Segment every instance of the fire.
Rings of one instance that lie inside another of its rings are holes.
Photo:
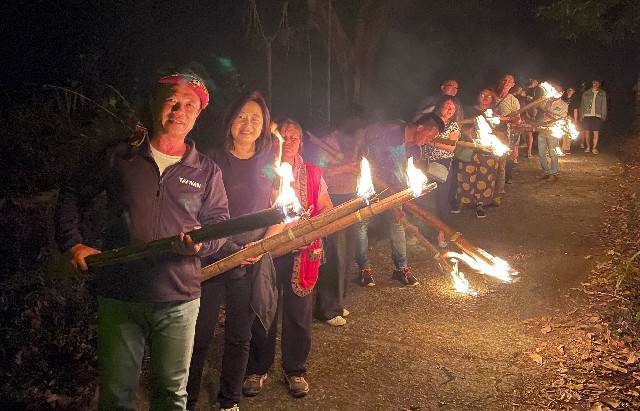
[[[498,156],[502,156],[509,151],[509,147],[505,145],[500,141],[498,137],[492,134],[492,129],[490,125],[488,120],[483,116],[479,116],[475,118],[475,123],[477,132],[480,139],[480,145],[491,147],[494,154]],[[489,113],[491,119],[493,119],[489,121],[495,122],[494,117],[492,117],[492,113]]]
[[[304,210],[297,197],[294,190],[291,185],[294,181],[293,170],[292,165],[286,162],[282,163],[282,148],[284,140],[277,128],[277,125],[272,125],[271,130],[272,134],[276,136],[279,142],[279,147],[278,156],[275,161],[276,172],[281,178],[280,192],[274,203],[274,207],[280,208],[286,217],[284,221],[285,224],[299,219]]]
[[[375,191],[372,180],[370,165],[367,159],[363,157],[361,162],[360,173],[357,185],[357,196],[360,197],[368,198],[375,194]]]
[[[443,256],[446,258],[459,259],[473,269],[478,271],[483,274],[491,276],[501,280],[501,281],[509,283],[513,281],[513,276],[517,275],[518,273],[512,270],[507,262],[497,257],[495,257],[483,250],[478,249],[479,252],[493,262],[490,264],[465,253],[463,254],[452,252],[448,252]]]
[[[552,85],[547,82],[543,82],[540,86],[544,91],[544,94],[547,99],[556,99],[561,97],[561,93],[558,92]]]
[[[580,132],[576,127],[574,122],[570,119],[566,119],[565,121],[566,123],[566,127],[568,131],[570,138],[573,140],[577,139],[580,133]]]
[[[546,128],[552,136],[559,139],[567,135],[573,140],[574,140],[578,137],[580,133],[575,126],[572,120],[565,118],[557,121],[552,125],[543,127]]]
[[[408,184],[415,197],[417,197],[421,195],[425,185],[428,181],[428,180],[425,174],[414,166],[413,157],[408,158],[407,171]]]
[[[553,125],[548,127],[547,128],[552,136],[559,139],[563,137],[565,133],[563,128],[561,124],[557,123]]]
[[[500,123],[500,121],[501,121],[499,116],[493,116],[493,112],[492,109],[488,109],[484,112],[484,116],[488,123],[492,123],[496,125]]]
[[[457,292],[474,296],[476,296],[478,293],[470,287],[470,285],[468,281],[465,277],[463,273],[459,271],[458,266],[458,260],[452,259],[453,266],[452,268],[451,275],[453,279],[454,283],[454,287]]]

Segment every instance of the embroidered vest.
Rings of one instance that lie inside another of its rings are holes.
[[[311,293],[318,277],[318,272],[323,250],[321,240],[317,239],[307,247],[308,248],[295,255],[294,260],[291,282],[292,288],[296,295],[303,297]],[[317,216],[318,204],[318,198],[323,170],[321,168],[311,164],[303,163],[300,170],[299,177],[301,198],[299,200],[302,206],[306,209],[313,205],[311,217]]]

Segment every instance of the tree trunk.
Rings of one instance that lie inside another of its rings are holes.
[[[267,85],[268,103],[272,106],[271,108],[273,111],[272,88],[272,40],[265,39],[265,43],[267,54]]]
[[[329,0],[308,0],[308,4],[311,20],[319,32],[323,41],[331,44],[331,51],[340,72],[346,97],[345,106],[351,103],[361,103],[366,96],[371,85],[373,61],[378,50],[381,39],[395,10],[404,4],[404,0],[372,0],[362,1],[358,12],[356,32],[353,39],[349,38],[335,10],[329,13]]]

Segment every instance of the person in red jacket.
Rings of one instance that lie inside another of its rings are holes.
[[[276,270],[276,285],[282,297],[278,310],[282,309],[282,333],[281,337],[282,365],[285,381],[291,394],[295,397],[305,396],[310,389],[306,379],[306,363],[311,347],[311,326],[313,303],[312,292],[318,278],[318,271],[323,251],[321,241],[317,240],[308,246],[274,259]],[[295,181],[291,184],[301,204],[306,209],[311,209],[311,217],[324,212],[333,207],[322,175],[323,171],[320,167],[304,162],[299,153],[302,143],[302,127],[296,122],[288,118],[280,126],[280,132],[284,139],[282,154],[282,161],[292,165]],[[277,320],[274,320],[267,331],[259,321],[254,320],[247,371],[247,376],[243,385],[243,395],[254,396],[260,392],[269,370],[274,362],[277,330]]]
[[[192,74],[177,73],[160,79],[150,104],[152,120],[149,134],[142,132],[128,143],[120,143],[108,149],[85,167],[61,189],[56,209],[56,238],[61,251],[70,251],[72,265],[78,270],[87,271],[86,257],[101,252],[83,239],[80,227],[82,210],[100,193],[107,190],[107,226],[104,237],[104,247],[111,248],[140,244],[166,237],[180,235],[180,241],[173,243],[173,252],[150,257],[97,270],[94,279],[98,296],[98,366],[100,381],[98,408],[102,410],[121,409],[135,409],[135,399],[146,342],[151,346],[151,409],[184,410],[187,398],[186,387],[196,321],[200,304],[200,258],[215,252],[223,245],[224,239],[195,243],[184,232],[230,218],[220,169],[214,162],[197,151],[193,141],[186,138],[209,99],[208,91],[200,79]]]

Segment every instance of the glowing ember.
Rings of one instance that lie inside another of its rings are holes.
[[[509,151],[509,147],[505,145],[500,141],[498,137],[492,134],[493,131],[487,119],[483,116],[477,116],[475,120],[476,129],[480,140],[480,144],[483,146],[491,147],[494,154],[498,156],[502,156]]]
[[[428,180],[425,174],[414,166],[413,157],[408,158],[407,172],[408,184],[415,197],[420,196]]]
[[[454,283],[454,287],[457,292],[474,296],[476,296],[477,292],[471,288],[469,283],[462,272],[459,271],[458,266],[458,260],[452,258],[453,268],[451,273]]]
[[[357,196],[360,197],[368,198],[374,195],[375,193],[371,175],[371,171],[369,162],[366,158],[362,158],[360,170],[360,175],[358,180],[357,189]]]
[[[492,261],[492,265],[480,259],[477,259],[465,253],[463,254],[452,252],[447,252],[443,257],[448,258],[459,259],[473,269],[479,271],[479,272],[496,278],[508,283],[513,281],[513,276],[517,275],[518,273],[512,270],[507,262],[497,257],[495,257],[483,250],[478,249],[478,252],[482,253],[486,258]]]

